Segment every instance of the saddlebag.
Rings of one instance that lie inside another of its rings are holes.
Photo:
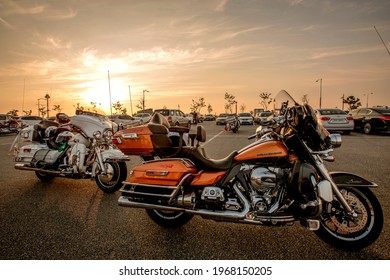
[[[58,158],[62,153],[62,152],[56,150],[46,149],[42,149],[40,150],[39,150],[35,153],[33,158],[31,162],[32,165],[38,168],[41,168],[45,166],[49,165],[49,166],[54,164]]]
[[[116,145],[124,154],[128,155],[151,156],[154,150],[152,143],[151,137],[152,133],[146,125],[144,125],[121,130],[114,134],[113,140]]]
[[[121,191],[123,197],[130,198],[138,198],[166,200],[167,201],[174,197],[178,192],[186,181],[191,178],[193,174],[197,172],[196,168],[191,161],[184,159],[167,159],[165,160],[160,160],[150,161],[136,167],[131,171],[127,179],[124,183],[124,187]]]

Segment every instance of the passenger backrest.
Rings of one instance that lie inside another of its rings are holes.
[[[149,123],[148,122],[148,127],[154,135],[155,134],[168,134],[170,125],[169,123],[164,116],[159,113],[155,113],[152,117]]]
[[[196,140],[200,142],[205,142],[206,140],[206,132],[203,126],[199,125],[197,127]]]

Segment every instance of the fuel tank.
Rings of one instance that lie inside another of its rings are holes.
[[[234,159],[239,162],[248,161],[275,161],[281,158],[288,157],[288,151],[284,144],[278,141],[272,140],[265,141],[258,141],[240,150],[238,155]]]

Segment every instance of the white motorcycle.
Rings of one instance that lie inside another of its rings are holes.
[[[15,168],[19,170],[35,171],[38,178],[44,181],[49,181],[56,177],[63,177],[77,179],[94,179],[101,190],[108,193],[114,192],[120,189],[127,175],[127,167],[126,162],[130,159],[114,146],[111,139],[113,134],[117,129],[115,126],[102,111],[96,108],[84,108],[81,110],[77,110],[75,116],[71,117],[68,123],[64,124],[46,120],[37,125],[24,128],[17,136],[15,148]]]

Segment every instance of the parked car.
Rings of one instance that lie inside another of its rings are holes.
[[[224,113],[223,113],[219,115],[218,116],[216,119],[216,125],[224,125],[226,124],[226,120],[228,116],[228,114]]]
[[[316,110],[317,120],[325,128],[329,131],[341,131],[345,134],[349,134],[353,131],[354,127],[354,122],[352,117],[344,111],[340,109],[334,108],[322,108]]]
[[[269,111],[266,111],[262,112],[258,114],[258,118],[257,123],[260,124],[261,124],[266,121],[271,119],[274,114],[273,112]]]
[[[191,126],[191,122],[185,115],[181,110],[175,109],[158,109],[153,112],[155,113],[159,113],[165,117],[172,126],[178,126],[189,127]]]
[[[238,114],[238,118],[239,120],[241,125],[247,124],[249,125],[253,125],[254,121],[254,120],[251,114],[249,113],[240,113]]]
[[[145,123],[149,122],[151,118],[151,114],[147,113],[139,113],[133,116],[136,120],[137,119],[141,121],[141,123]]]
[[[204,121],[215,121],[216,119],[214,115],[210,114],[206,114],[204,117]]]
[[[376,107],[374,108],[364,108],[352,110],[350,113],[353,119],[355,127],[355,130],[359,130],[365,132],[363,133],[370,134],[376,132],[390,132],[390,109],[386,107]]]
[[[116,115],[109,116],[109,118],[110,120],[118,125],[120,129],[127,126],[136,126],[142,124],[141,120],[135,118],[127,114],[114,114]]]
[[[44,118],[37,116],[26,115],[24,116],[15,117],[18,123],[19,123],[19,127],[26,126],[32,126],[41,122]]]

